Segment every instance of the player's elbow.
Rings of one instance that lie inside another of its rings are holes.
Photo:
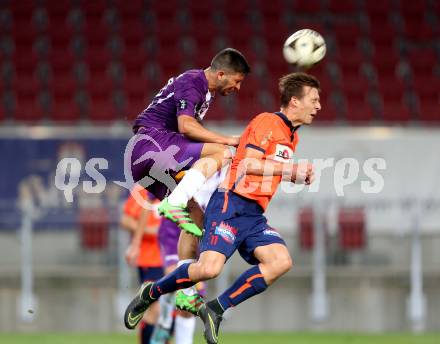
[[[195,119],[185,115],[181,115],[183,116],[179,116],[178,121],[178,130],[181,134],[186,135],[186,136],[191,135],[194,130],[193,121],[194,123]]]

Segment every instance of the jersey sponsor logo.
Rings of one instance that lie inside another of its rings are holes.
[[[293,150],[285,145],[277,144],[276,147],[275,151],[275,155],[274,160],[282,162],[287,162],[293,159]]]
[[[179,100],[179,106],[180,110],[183,110],[187,108],[187,101],[182,99],[183,100]]]
[[[230,244],[234,242],[236,238],[237,229],[236,229],[231,226],[230,226],[223,222],[221,222],[220,225],[216,226],[215,231],[215,235],[218,235],[222,237],[226,242],[230,243]]]

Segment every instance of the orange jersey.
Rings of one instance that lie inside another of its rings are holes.
[[[142,239],[138,261],[138,266],[143,267],[158,267],[162,266],[162,263],[158,239],[156,234],[144,234]],[[144,200],[149,200],[153,207],[152,211],[149,212],[147,220],[147,227],[158,227],[160,224],[160,217],[157,212],[156,206],[158,201],[151,197],[145,189],[138,187],[133,192],[139,192]],[[141,204],[140,206],[131,193],[124,206],[124,214],[132,217],[138,221],[142,210]]]
[[[298,141],[298,137],[291,123],[284,114],[279,112],[275,113],[263,113],[258,115],[249,123],[241,137],[239,145],[235,156],[233,159],[229,173],[221,187],[223,187],[249,199],[254,200],[265,210],[281,181],[282,176],[268,176],[246,175],[243,170],[245,166],[240,165],[245,156],[245,152],[247,148],[255,149],[263,153],[263,159],[269,159],[286,163],[292,163],[293,159],[293,155]]]

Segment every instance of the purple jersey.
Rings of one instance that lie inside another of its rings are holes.
[[[136,118],[133,128],[135,133],[140,126],[160,129],[164,129],[177,132],[178,130],[178,124],[177,117],[181,115],[187,115],[192,116],[199,120],[203,119],[213,98],[208,89],[208,82],[203,70],[189,70],[180,75],[176,78],[172,77],[154,98],[150,105]]]

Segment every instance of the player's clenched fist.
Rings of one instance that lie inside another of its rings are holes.
[[[314,173],[313,166],[311,163],[301,162],[303,163],[293,164],[292,169],[291,177],[291,181],[297,184],[303,184],[310,185],[314,180]]]

